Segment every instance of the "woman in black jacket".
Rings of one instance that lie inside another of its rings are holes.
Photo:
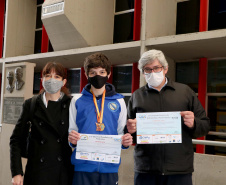
[[[24,102],[22,112],[10,139],[10,150],[11,170],[13,179],[12,180],[13,185],[71,185],[72,181],[73,169],[70,162],[71,153],[71,149],[68,144],[69,109],[70,101],[71,100],[64,85],[66,84],[66,73],[64,68],[61,64],[50,62],[44,68],[42,72],[42,84],[44,88],[36,98],[34,112],[31,118],[31,103],[32,99],[29,99]],[[31,124],[29,142],[27,153],[27,163],[23,180],[23,174],[21,156],[25,152],[23,148],[25,148],[23,143],[26,143],[27,135],[29,128],[26,124]]]

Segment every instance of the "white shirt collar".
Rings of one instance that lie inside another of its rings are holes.
[[[44,104],[47,109],[47,107],[48,105],[45,94],[46,94],[44,91],[42,98]],[[58,100],[62,99],[64,93],[61,92],[60,97],[56,100],[54,101],[60,101]]]

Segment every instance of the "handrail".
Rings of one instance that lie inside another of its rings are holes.
[[[217,146],[226,147],[226,142],[214,141],[204,140],[192,139],[193,144],[199,144],[206,145]]]
[[[212,135],[221,136],[226,136],[226,133],[225,132],[221,132],[209,131],[208,135]]]

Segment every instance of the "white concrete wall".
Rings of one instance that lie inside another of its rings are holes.
[[[59,12],[48,15],[42,16],[42,20],[45,27],[50,40],[55,51],[93,46],[103,45],[108,44],[112,44],[113,42],[114,13],[114,0],[64,0],[64,11]],[[56,4],[61,1],[57,0],[46,0],[42,7],[44,7]]]
[[[10,137],[15,126],[16,125],[10,124],[3,124],[1,130],[2,128],[2,131],[0,135],[0,157],[1,155],[0,164],[0,185],[12,185],[11,180],[12,180],[10,168],[10,156],[9,141]],[[24,167],[25,167],[26,161],[25,159],[22,160],[23,166]]]
[[[193,185],[225,185],[226,183],[226,156],[218,156],[214,155],[198,154],[196,152],[194,162],[195,173],[194,171],[193,175]]]
[[[36,2],[35,0],[7,0],[6,16],[6,20],[4,48],[4,57],[10,57],[23,55],[32,54],[34,53],[34,41],[35,37],[36,15],[36,11],[37,7]]]
[[[85,40],[87,41],[88,45],[93,46],[100,45],[109,44],[113,43],[113,38],[114,16],[114,0],[65,0],[65,14]]]
[[[155,37],[171,35],[175,35],[176,31],[176,24],[177,8],[177,4],[176,0],[146,0],[146,23],[145,21],[146,27],[145,31],[146,33],[146,39]]]
[[[3,79],[2,84],[2,88],[5,88],[2,90],[3,94],[3,98],[7,97],[18,97],[26,99],[31,98],[33,94],[33,84],[34,70],[35,64],[31,63],[18,63],[14,64],[7,64],[3,66],[7,69],[4,69],[2,79]],[[15,126],[14,124],[4,123],[3,122],[3,115],[4,105],[2,101],[1,107],[2,107],[1,112],[1,122],[2,126],[0,134],[0,185],[10,185],[12,177],[11,178],[10,163],[10,146],[9,148],[10,137],[12,134],[13,130]],[[6,86],[8,85],[6,76],[8,71],[14,71],[16,67],[18,67],[19,66],[23,68],[23,75],[22,79],[23,79],[25,83],[22,88],[18,91],[14,89],[15,90],[11,93],[5,90]],[[23,166],[25,167],[26,161],[24,158],[22,161],[23,162]],[[1,100],[3,101],[4,99]]]

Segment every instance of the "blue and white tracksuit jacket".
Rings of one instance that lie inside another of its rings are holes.
[[[106,86],[106,91],[104,107],[103,120],[105,127],[104,131],[96,131],[96,127],[97,117],[95,110],[95,106],[93,100],[93,96],[90,90],[90,84],[86,85],[82,92],[82,97],[73,97],[70,105],[69,120],[69,134],[73,129],[79,133],[93,134],[110,135],[123,135],[124,133],[123,131],[126,124],[127,116],[127,111],[126,107],[125,102],[122,95],[115,92],[114,86],[107,83]],[[74,166],[74,171],[87,172],[112,173],[118,173],[118,169],[120,164],[115,164],[103,162],[99,162],[84,160],[80,160],[75,158],[76,154],[76,146],[72,154],[71,161]],[[100,111],[101,109],[102,95],[101,97],[97,97],[97,104]],[[70,142],[70,146],[73,147],[73,146]]]

